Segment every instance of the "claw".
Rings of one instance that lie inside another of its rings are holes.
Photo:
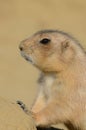
[[[17,101],[17,104],[21,106],[20,107],[25,111],[23,112],[26,112],[27,114],[28,110],[25,104],[21,101]]]

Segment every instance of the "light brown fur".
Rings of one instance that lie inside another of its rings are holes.
[[[73,38],[69,35],[61,31],[45,30],[46,31],[42,31],[38,32],[31,37],[25,40],[20,44],[20,48],[23,56],[28,60],[41,71],[41,75],[38,82],[39,84],[39,89],[38,94],[34,103],[32,107],[33,116],[37,126],[49,126],[53,124],[61,123],[65,123],[68,127],[71,130],[86,130],[86,55],[84,50],[80,44]],[[40,43],[40,41],[45,38],[50,39],[50,43],[43,45],[45,44]]]

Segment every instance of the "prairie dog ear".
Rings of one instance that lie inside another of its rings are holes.
[[[70,44],[68,40],[66,40],[62,42],[61,45],[61,51],[63,52],[67,50],[69,48]]]
[[[67,61],[71,61],[71,60],[75,55],[75,51],[72,45],[71,46],[71,41],[67,40],[66,40],[62,42],[61,45],[61,51],[63,59],[63,60]]]

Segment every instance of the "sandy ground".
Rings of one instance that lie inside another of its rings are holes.
[[[13,100],[21,100],[28,105],[28,108],[30,106],[34,98],[37,88],[36,81],[39,72],[31,65],[24,60],[20,55],[18,47],[20,42],[20,41],[29,36],[35,32],[42,29],[58,29],[63,30],[72,34],[82,43],[85,48],[86,46],[86,17],[86,1],[84,0],[32,0],[0,0],[0,96]]]

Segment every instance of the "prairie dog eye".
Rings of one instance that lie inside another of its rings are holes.
[[[50,41],[50,39],[46,38],[45,38],[41,40],[40,43],[45,45],[49,43]]]

